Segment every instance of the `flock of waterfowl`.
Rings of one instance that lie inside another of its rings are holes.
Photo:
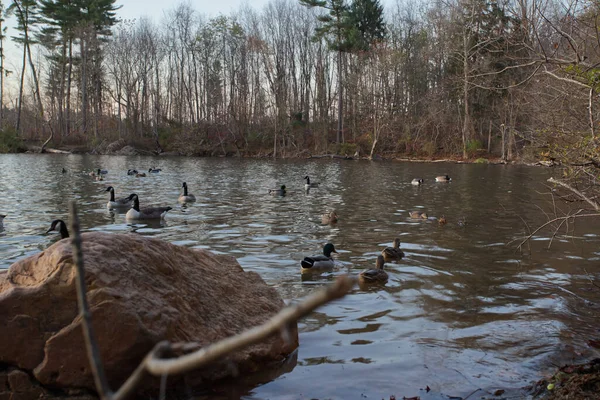
[[[135,193],[131,193],[128,197],[116,198],[115,193],[115,188],[112,186],[108,186],[105,191],[110,192],[109,199],[106,205],[109,210],[123,210],[127,209],[125,216],[127,221],[143,220],[159,220],[164,218],[168,211],[172,210],[172,207],[152,207],[140,208],[139,196]],[[57,220],[52,221],[50,229],[46,232],[57,231],[60,233],[62,238],[70,237],[65,222],[57,218]],[[178,202],[183,204],[188,203],[195,202],[196,198],[193,194],[189,193],[187,183],[183,182],[182,186],[183,192],[178,198]],[[86,174],[98,181],[104,180],[103,176],[109,172],[100,168]],[[140,177],[145,177],[146,173],[141,173],[134,169],[129,169],[126,175]],[[157,174],[162,170],[158,168],[150,168],[147,173]],[[67,172],[63,167],[62,172]]]
[[[173,207],[156,207],[140,208],[139,197],[135,192],[124,198],[115,198],[115,190],[113,186],[106,187],[106,192],[110,192],[110,196],[106,205],[109,210],[128,210],[125,216],[128,221],[137,220],[153,220],[162,219]],[[385,263],[399,261],[404,257],[404,253],[400,248],[400,239],[396,237],[392,247],[387,247],[383,249],[377,259],[375,268],[362,271],[358,276],[359,282],[363,284],[374,283],[386,283],[389,275],[384,270]],[[302,272],[328,270],[334,268],[334,260],[331,253],[338,253],[332,243],[327,243],[323,248],[323,254],[305,257],[300,263]],[[56,231],[60,233],[62,238],[68,238],[69,234],[66,224],[60,218],[52,221],[51,225],[47,232]],[[183,192],[178,198],[178,202],[183,203],[196,202],[195,196],[188,191],[187,183],[183,182],[182,186]],[[339,218],[335,210],[331,210],[322,215],[321,220],[323,224],[336,224]],[[99,168],[87,174],[97,180],[103,180],[108,171]],[[272,195],[285,196],[288,192],[284,184],[278,189],[269,189],[268,193]],[[304,186],[305,190],[320,187],[318,182],[311,181],[308,175],[303,178],[306,182]],[[410,211],[409,214],[412,219],[428,219],[427,213],[420,211]],[[147,176],[145,173],[141,173],[134,169],[128,169],[127,175],[139,177]],[[436,182],[450,182],[451,178],[447,175],[434,177]],[[422,185],[425,181],[421,178],[416,178],[411,181],[411,185]],[[162,169],[150,168],[147,173],[158,174]],[[437,220],[441,226],[447,222],[444,216]],[[0,215],[0,226],[2,223],[5,215]],[[63,167],[63,173],[67,171]]]
[[[358,275],[359,283],[363,284],[376,283],[384,283],[388,281],[388,274],[384,270],[384,266],[386,262],[392,262],[401,260],[404,256],[404,252],[400,248],[400,239],[396,238],[393,243],[393,247],[386,247],[377,258],[375,268],[364,270]],[[302,272],[321,270],[328,270],[334,268],[334,260],[331,253],[338,253],[332,243],[327,243],[323,249],[323,254],[306,257],[301,261],[301,268]],[[332,224],[338,222],[338,215],[334,209],[322,215],[322,224]],[[412,219],[428,219],[427,213],[420,211],[410,211],[409,214]],[[278,195],[285,196],[287,192],[284,184],[280,189],[269,189],[270,195]],[[307,190],[314,187],[318,187],[318,183],[311,182],[309,176],[304,177],[306,181],[305,188]],[[434,177],[436,182],[450,182],[451,178],[447,175]],[[422,185],[425,181],[421,178],[416,178],[411,181],[411,185]],[[443,225],[447,223],[446,218],[443,216],[438,219],[438,224]]]

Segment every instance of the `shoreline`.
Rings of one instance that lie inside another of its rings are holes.
[[[353,161],[365,160],[370,161],[385,161],[419,163],[443,163],[468,164],[515,165],[553,167],[562,165],[552,160],[545,160],[529,161],[521,159],[509,160],[503,160],[499,157],[479,153],[479,157],[475,156],[465,159],[455,155],[441,155],[437,157],[427,157],[411,156],[399,153],[391,154],[377,154],[372,158],[355,154],[353,156],[347,155],[327,153],[313,154],[305,150],[292,155],[285,155],[275,158],[286,160],[296,159],[301,160],[331,159]],[[170,151],[160,152],[137,148],[129,145],[124,145],[117,150],[111,148],[111,144],[102,149],[91,149],[86,146],[60,146],[56,148],[46,148],[43,153],[52,154],[108,155],[121,156],[149,156],[160,157],[237,158],[260,159],[273,159],[272,152],[249,154],[232,153],[216,155],[198,154],[183,154],[177,151]],[[40,154],[41,146],[28,145],[25,152],[14,152],[5,154]]]

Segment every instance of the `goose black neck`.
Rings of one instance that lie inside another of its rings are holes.
[[[139,200],[137,196],[137,195],[133,197],[134,202],[133,209],[139,212],[140,211],[139,206]]]
[[[62,221],[60,221],[59,224],[60,228],[59,230],[62,239],[67,238],[69,237],[69,233],[65,223]]]
[[[113,202],[115,201],[115,194],[114,189],[111,188],[110,193],[110,201]]]
[[[310,180],[309,176],[306,176],[305,179],[308,185],[309,184],[310,186]]]
[[[183,190],[184,190],[183,194],[184,196],[188,196],[188,188],[186,183],[184,183],[183,186]]]

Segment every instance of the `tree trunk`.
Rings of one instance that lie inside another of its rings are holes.
[[[336,143],[340,145],[343,128],[343,97],[342,74],[342,51],[338,51],[338,84],[339,88],[338,93],[338,117],[337,136]]]

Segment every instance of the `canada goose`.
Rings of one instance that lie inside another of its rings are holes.
[[[384,257],[385,256],[379,255],[376,262],[376,268],[362,271],[359,275],[358,278],[360,284],[377,283],[384,283],[388,281],[388,274],[384,270],[384,266],[385,262]]]
[[[186,182],[183,182],[183,194],[179,196],[178,200],[180,203],[195,202],[196,200],[195,196],[191,194],[188,194],[188,188]]]
[[[133,199],[132,195],[129,196],[124,198],[116,199],[115,198],[115,192],[113,187],[111,186],[110,186],[105,190],[110,192],[110,198],[108,202],[107,203],[107,207],[108,209],[119,208],[129,207],[132,205]]]
[[[3,221],[6,216],[7,215],[1,215],[0,213],[0,225],[3,224]]]
[[[158,173],[162,170],[158,168],[151,168],[147,171],[150,173]]]
[[[414,178],[416,179],[412,179],[411,184],[414,185],[419,186],[417,185],[422,185],[424,181],[422,180],[424,179],[418,178]]]
[[[319,183],[315,182],[312,182],[311,184],[310,178],[308,175],[304,177],[304,180],[306,180],[305,189],[315,188],[319,186]]]
[[[280,189],[269,189],[268,192],[270,195],[277,196],[285,196],[287,192],[286,190],[286,186],[285,185],[281,185]]]
[[[337,223],[338,221],[338,216],[335,210],[331,210],[331,211],[326,213],[322,215],[322,224],[328,224]]]
[[[410,211],[409,214],[412,219],[427,219],[428,217],[426,213],[421,211]]]
[[[169,207],[158,207],[139,209],[139,199],[136,193],[129,195],[133,200],[133,206],[126,214],[126,219],[130,220],[157,219],[163,219],[167,212],[173,208]]]
[[[451,179],[448,175],[445,175],[441,176],[437,176],[435,179],[436,182],[447,182],[451,181]]]
[[[128,175],[134,175],[138,174],[138,171],[134,169],[128,169],[127,174]]]
[[[305,271],[321,269],[329,269],[333,268],[334,264],[333,258],[331,257],[331,253],[337,253],[333,244],[332,243],[328,243],[324,246],[322,255],[317,255],[304,258],[301,262],[301,267],[302,271]]]
[[[69,233],[67,229],[66,225],[63,220],[57,219],[52,221],[50,228],[48,229],[46,233],[48,233],[52,231],[59,231],[62,239],[67,238],[69,237]]]
[[[384,259],[385,262],[388,262],[401,259],[404,257],[404,253],[400,248],[400,239],[396,238],[393,243],[393,247],[387,247],[383,250],[382,250],[381,254]]]

